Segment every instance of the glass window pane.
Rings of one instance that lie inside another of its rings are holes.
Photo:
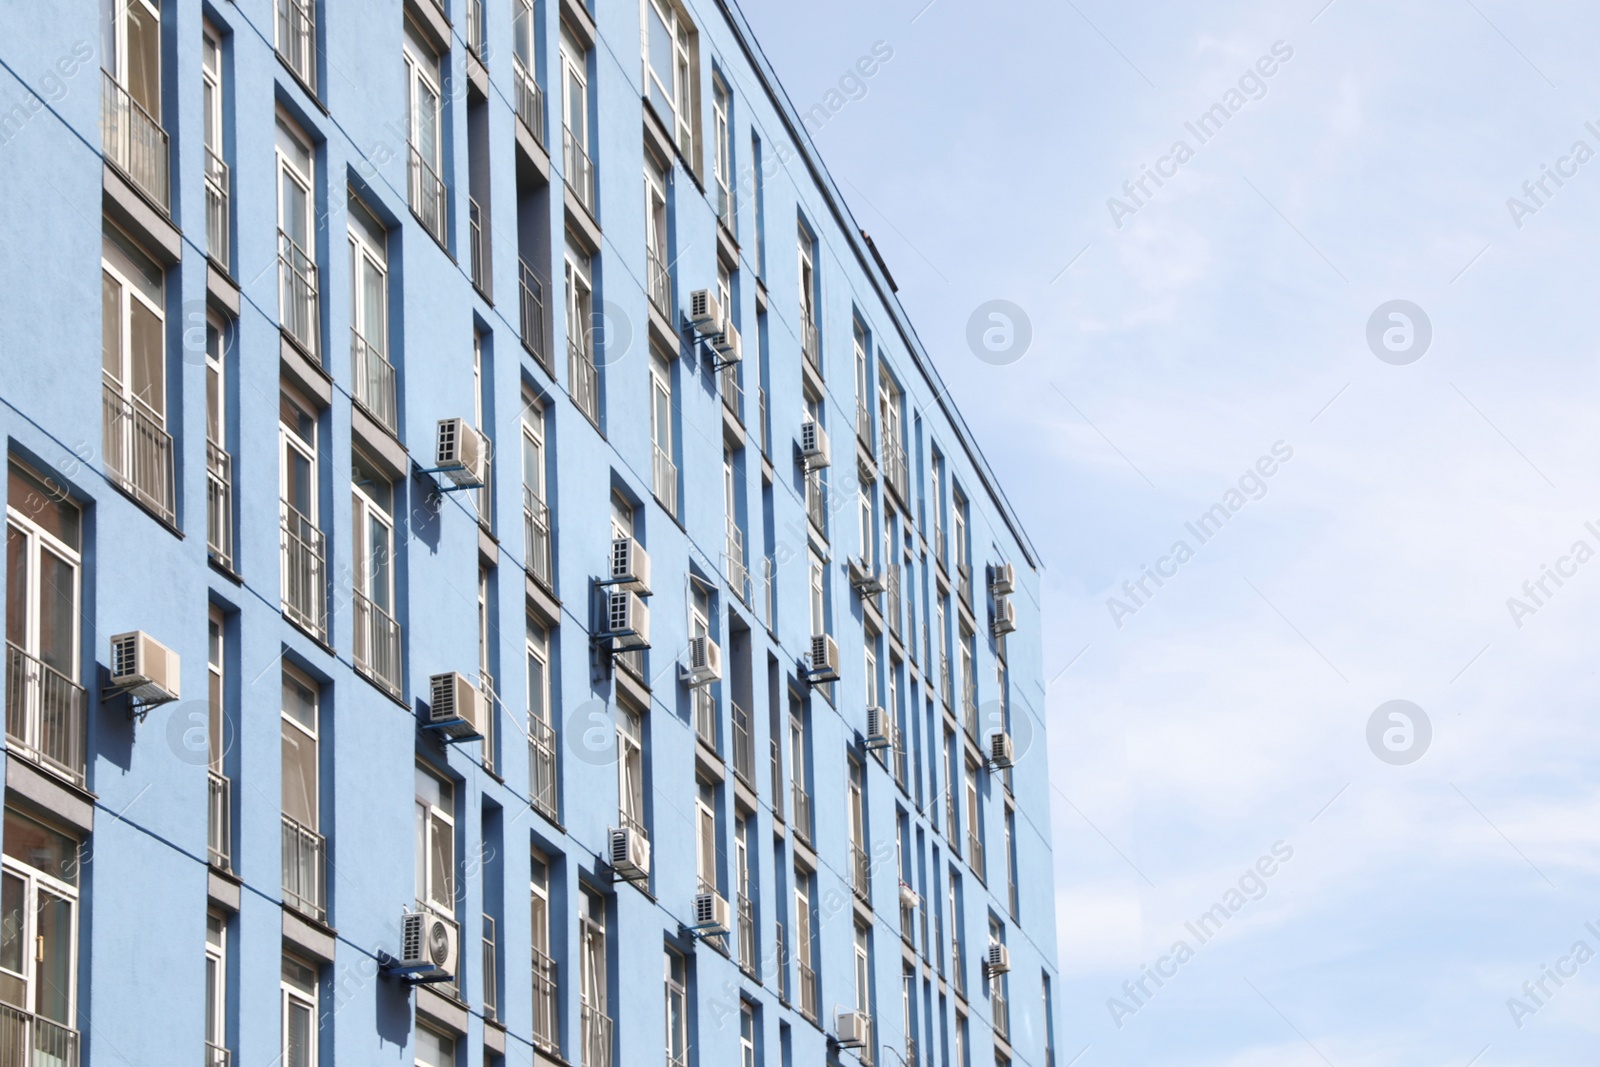
[[[165,418],[165,366],[163,320],[141,300],[130,300],[130,363],[132,395],[159,418]]]
[[[286,719],[282,724],[282,809],[284,814],[302,826],[314,830],[318,827],[318,775],[316,741]]]
[[[41,888],[38,895],[36,937],[35,997],[37,1015],[69,1027],[74,1021],[71,1008],[72,980],[72,955],[74,931],[72,902]]]
[[[17,975],[25,974],[25,944],[27,937],[27,919],[24,911],[26,895],[26,881],[16,874],[5,872],[0,878],[0,968]],[[8,995],[6,1001],[16,1003]],[[0,985],[0,992],[6,989],[5,985]]]
[[[73,885],[77,885],[78,845],[75,840],[7,808],[4,818],[4,854],[33,869]]]
[[[297,677],[287,672],[283,673],[282,686],[282,709],[285,714],[303,727],[314,734],[317,728],[317,693]]]
[[[8,642],[23,648],[27,648],[28,539],[21,530],[8,524],[7,529],[6,560],[6,622],[5,637]]]
[[[431,903],[448,911],[454,911],[453,868],[453,827],[436,813],[432,817],[433,831],[430,846],[430,881]]]
[[[76,605],[76,567],[52,552],[44,550],[39,553],[39,617],[38,656],[44,663],[71,678],[76,676],[75,647],[77,618]]]
[[[102,271],[102,331],[103,371],[119,382],[123,379],[122,364],[122,288],[120,282],[108,272]]]
[[[287,1009],[284,1063],[286,1067],[311,1067],[312,1012],[309,1005],[291,998]]]

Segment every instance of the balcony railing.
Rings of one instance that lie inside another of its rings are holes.
[[[729,515],[726,520],[726,536],[724,558],[727,581],[738,597],[748,603],[752,596],[749,573],[744,562],[743,534],[733,517]]]
[[[529,574],[546,590],[553,590],[552,565],[552,553],[548,505],[536,496],[528,485],[523,485],[523,503],[525,534],[525,564]]]
[[[598,389],[598,372],[587,342],[568,337],[568,371],[570,392],[574,401],[593,424],[599,426]]]
[[[279,229],[280,294],[280,326],[288,338],[320,364],[321,358],[318,343],[319,319],[319,302],[317,268],[311,257],[286,233]],[[293,3],[295,0],[280,0],[280,3]]]
[[[811,309],[802,307],[801,332],[802,352],[807,362],[820,374],[820,346],[818,330]]]
[[[648,294],[652,305],[670,321],[672,317],[672,285],[670,269],[662,253],[656,247],[646,247]]]
[[[976,683],[969,678],[964,686],[962,698],[963,726],[970,739],[976,743],[978,736],[978,708]]]
[[[813,1021],[817,1020],[817,1010],[818,992],[815,970],[807,963],[802,961],[798,965],[799,1004],[801,1013]]]
[[[529,722],[530,752],[530,800],[534,807],[553,822],[558,820],[557,777],[557,748],[555,731],[551,724],[536,716],[531,716]]]
[[[29,759],[81,786],[86,782],[86,709],[85,691],[64,674],[13,644],[6,642],[6,735],[12,753]]]
[[[466,0],[466,24],[465,43],[470,52],[481,61],[484,57],[484,33],[483,0]]]
[[[11,1067],[79,1067],[79,1037],[78,1032],[46,1019],[0,1003],[0,1064]]]
[[[901,441],[892,433],[886,429],[882,446],[883,463],[888,484],[903,503],[910,503],[908,464],[906,453]]]
[[[852,863],[852,888],[855,896],[870,907],[870,874],[871,868],[869,856],[863,847],[852,841],[850,848]]]
[[[774,968],[778,995],[780,1002],[787,1006],[790,1002],[787,963],[787,937],[786,930],[781,919],[774,921],[775,934]]]
[[[975,825],[968,825],[968,851],[967,860],[970,867],[978,876],[981,880],[985,880],[984,844],[978,829]]]
[[[498,1015],[498,957],[496,939],[496,924],[492,917],[486,914],[483,917],[482,959],[483,976],[482,981],[483,991],[482,995],[483,1013],[486,1020],[495,1020]]]
[[[216,444],[207,440],[207,541],[209,554],[218,564],[228,569],[233,569],[233,516],[231,455]]]
[[[945,790],[945,829],[946,835],[952,846],[952,850],[959,858],[960,852],[958,826],[957,828],[954,794],[953,790],[947,782]]]
[[[382,352],[373,346],[352,327],[351,332],[352,378],[354,387],[353,398],[387,430],[392,434],[398,433],[397,412],[396,377],[395,369]]]
[[[812,840],[811,799],[801,782],[792,782],[793,825],[798,837],[808,843]]]
[[[780,820],[786,818],[783,803],[781,745],[777,738],[769,738],[770,756],[771,798],[774,818]]]
[[[933,523],[933,537],[935,553],[935,559],[941,571],[947,571],[946,554],[946,544],[945,531],[936,505],[934,512]]]
[[[103,150],[106,158],[165,213],[170,210],[170,157],[168,136],[157,119],[149,114],[109,72],[103,70],[101,119]]]
[[[972,574],[970,565],[963,562],[957,564],[957,586],[959,599],[967,608],[970,613],[972,609]]]
[[[208,831],[208,860],[210,865],[224,871],[231,869],[231,782],[226,776],[209,771]]]
[[[826,538],[827,533],[826,514],[826,494],[819,470],[807,471],[805,482],[806,486],[806,501],[808,517],[815,528]]]
[[[667,512],[672,515],[677,516],[677,469],[671,458],[657,445],[653,445],[653,478],[655,495]]]
[[[520,59],[513,57],[516,114],[518,118],[540,146],[545,145],[544,109],[543,92],[536,79],[525,67]]]
[[[964,999],[966,994],[965,976],[961,943],[959,936],[953,936],[951,944],[951,972],[956,993]]]
[[[491,258],[487,239],[483,226],[483,212],[477,200],[469,196],[469,219],[470,265],[473,284],[486,299],[492,299],[492,285]]]
[[[740,893],[737,897],[737,914],[739,961],[740,967],[747,975],[757,976],[759,961],[753,903],[747,895]]]
[[[415,146],[408,146],[410,164],[408,174],[409,203],[414,213],[425,228],[441,246],[447,246],[448,200],[445,184],[438,175],[432,162],[425,160]]]
[[[118,485],[169,524],[175,521],[173,482],[172,438],[157,419],[140,404],[125,397],[119,385],[109,380],[103,380],[103,437],[106,469]]]
[[[754,775],[755,747],[749,712],[733,701],[731,713],[733,732],[733,762],[735,775],[753,790],[756,788]]]
[[[519,259],[520,320],[522,344],[547,370],[551,370],[545,342],[545,328],[543,283],[531,267],[524,261]]]
[[[941,699],[946,707],[951,707],[953,698],[951,674],[948,654],[941,648],[939,654],[939,687]]]
[[[327,610],[325,570],[324,534],[313,522],[289,504],[281,501],[282,608],[288,618],[322,640],[326,638]]]
[[[316,66],[316,33],[314,0],[276,0],[277,12],[277,52],[284,63],[303,83],[314,91],[317,87]]]
[[[858,397],[856,408],[856,431],[859,439],[870,451],[872,447],[872,427],[870,406],[864,397]]]
[[[730,364],[721,368],[719,375],[721,397],[724,405],[740,425],[744,425],[743,402],[743,390],[739,378],[737,364]]]
[[[205,1067],[231,1067],[231,1052],[224,1047],[208,1041],[206,1042]]]
[[[886,608],[891,634],[897,638],[901,638],[901,569],[898,563],[890,563],[886,568]]]
[[[593,164],[588,154],[571,129],[564,125],[563,132],[563,173],[565,182],[591,216],[596,216],[594,172]]]
[[[205,173],[207,255],[224,272],[230,271],[230,177],[228,165],[209,147],[205,148]]]
[[[362,593],[353,591],[354,641],[353,658],[356,669],[396,698],[402,698],[401,653],[401,627],[391,616]]]
[[[716,704],[708,685],[693,688],[693,705],[695,729],[698,739],[713,752],[718,752]]]
[[[580,1014],[581,1046],[580,1067],[610,1067],[612,1039],[613,1020],[587,1001],[582,1000]]]
[[[557,1051],[559,1047],[559,1015],[557,965],[552,959],[535,946],[532,950],[533,1043],[540,1049],[551,1052]]]
[[[897,784],[903,792],[909,790],[909,765],[908,754],[905,742],[905,733],[903,729],[897,728],[893,733],[892,755],[894,775]]]
[[[306,828],[287,815],[282,815],[282,885],[285,904],[319,922],[326,922],[325,874],[326,870],[326,852],[325,839],[313,830]]]

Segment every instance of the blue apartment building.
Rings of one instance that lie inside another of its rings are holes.
[[[54,0],[0,8],[0,236],[7,252],[0,332],[0,425],[6,448],[4,823],[0,846],[0,1067],[570,1064],[575,1067],[1054,1064],[1059,1026],[1037,558],[899,305],[886,267],[853,218],[731,0]]]

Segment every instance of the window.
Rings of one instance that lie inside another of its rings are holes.
[[[1047,1064],[1054,1064],[1054,1020],[1052,986],[1049,973],[1041,972],[1041,979],[1044,1022],[1044,1032],[1046,1059]]]
[[[481,752],[485,769],[495,773],[496,729],[498,713],[498,700],[493,668],[494,635],[499,632],[492,616],[491,585],[493,577],[490,567],[481,563],[478,569],[477,608],[479,663],[479,686],[485,697],[484,736],[481,743]]]
[[[1007,999],[1008,982],[1006,972],[991,974],[989,983],[994,1027],[998,1036],[1005,1037],[1009,1031],[1009,1017]],[[1005,945],[1005,934],[1004,927],[1000,920],[991,915],[989,919],[988,943],[991,954],[997,947]]]
[[[226,951],[226,925],[223,916],[209,912],[207,918],[205,994],[206,1067],[225,1067],[230,1058],[226,1034],[227,1010],[228,1005]]]
[[[425,1026],[419,1025],[416,1030],[416,1051],[414,1063],[418,1067],[455,1067],[455,1042],[453,1038],[441,1034]]]
[[[354,662],[358,669],[395,697],[401,696],[400,631],[395,615],[393,487],[387,476],[359,450],[352,450],[353,600],[355,635]]]
[[[736,812],[735,823],[733,876],[739,939],[739,963],[747,973],[755,976],[759,963],[758,940],[754,912],[754,893],[750,865],[750,818]]]
[[[646,244],[649,296],[655,307],[670,319],[672,315],[671,276],[671,261],[668,251],[668,189],[667,170],[647,147],[644,156],[645,201],[646,211]]]
[[[735,203],[732,190],[733,158],[732,131],[730,115],[732,99],[730,93],[720,74],[713,74],[714,161],[713,170],[717,200],[715,206],[719,221],[731,231],[735,230]]]
[[[224,871],[231,869],[231,784],[226,773],[225,763],[228,729],[225,701],[225,624],[221,610],[212,606],[208,620],[208,761],[209,787],[208,820],[208,863]]]
[[[318,524],[319,509],[317,423],[311,408],[287,388],[280,393],[280,485],[282,540],[281,594],[284,612],[291,620],[321,639],[326,625],[326,594],[324,574],[324,538]]]
[[[424,41],[408,19],[405,24],[403,54],[407,84],[409,175],[408,185],[410,206],[424,226],[442,246],[446,240],[446,218],[447,202],[444,184],[440,178],[442,130],[440,62],[438,54]]]
[[[169,201],[168,139],[161,126],[162,104],[162,50],[159,5],[155,0],[101,0],[101,61],[106,75],[102,92],[102,130],[106,160],[115,166],[165,211]]]
[[[493,533],[492,495],[494,444],[485,416],[485,397],[489,386],[484,367],[484,335],[474,328],[473,335],[473,426],[486,442],[483,484],[477,488],[472,493],[479,523],[486,532]]]
[[[715,789],[711,784],[697,777],[695,807],[698,892],[716,892],[718,887],[717,860],[719,837],[717,822]]]
[[[285,663],[282,676],[281,729],[281,774],[283,834],[283,875],[285,902],[321,921],[325,915],[324,886],[324,840],[318,832],[320,821],[319,689],[314,681]]]
[[[546,590],[553,590],[550,518],[546,490],[546,460],[545,415],[543,406],[535,397],[525,396],[522,414],[522,445],[526,567],[530,573]]]
[[[205,21],[203,29],[202,74],[202,113],[205,162],[207,256],[225,273],[230,272],[230,242],[229,171],[224,159],[224,100],[221,38],[214,26]],[[138,5],[129,4],[130,12]]]
[[[857,404],[857,433],[859,438],[871,448],[872,436],[868,358],[868,343],[864,329],[859,321],[853,323],[853,341]]]
[[[854,984],[855,1010],[861,1015],[870,1019],[871,1007],[870,932],[865,924],[858,920],[854,924]],[[870,1051],[872,1043],[869,1036],[868,1044],[863,1048],[863,1059],[870,1060]]]
[[[14,751],[82,785],[85,777],[85,693],[79,686],[82,520],[78,508],[14,461],[8,465],[6,572],[6,735]]]
[[[847,758],[847,823],[851,856],[852,887],[857,897],[870,905],[870,863],[866,848],[866,823],[863,794],[863,770],[860,762],[853,755]]]
[[[443,917],[453,919],[455,914],[455,795],[453,785],[419,764],[415,771],[415,896],[419,907],[425,907]]]
[[[664,953],[664,972],[666,1003],[666,1058],[668,1067],[688,1067],[688,1020],[687,965],[683,954],[668,945]]]
[[[1018,876],[1018,859],[1015,836],[1015,811],[1008,802],[1005,808],[1004,823],[1005,848],[1006,852],[1007,894],[1009,913],[1013,920],[1017,920],[1019,903]]]
[[[979,775],[979,766],[969,758],[965,763],[966,817],[968,837],[968,863],[981,880],[986,877],[983,850],[983,830],[978,779]]]
[[[955,1017],[953,1067],[968,1067],[967,1048],[967,1016],[958,1010]]]
[[[811,814],[807,767],[809,759],[809,747],[808,730],[804,709],[791,692],[790,734],[791,786],[794,806],[793,821],[797,834],[809,842],[811,833]]]
[[[594,425],[599,426],[598,381],[593,344],[593,296],[590,257],[568,240],[564,262],[568,351],[569,388],[573,399]]]
[[[673,422],[674,404],[671,363],[656,347],[652,346],[650,367],[651,413],[651,428],[653,447],[653,487],[655,496],[669,514],[677,515],[677,472],[675,461]]]
[[[740,1056],[739,1067],[756,1067],[756,1038],[757,1030],[754,1006],[750,1002],[740,999]]]
[[[531,936],[533,979],[533,1038],[536,1045],[549,1052],[557,1047],[559,1029],[559,1006],[557,996],[557,973],[551,955],[551,925],[550,866],[542,854],[534,852],[532,857],[531,890]]]
[[[4,817],[4,847],[0,867],[0,999],[33,1016],[35,1050],[62,1050],[65,1062],[76,1062],[77,1034],[72,1028],[76,1020],[79,842],[7,808]]]
[[[965,969],[963,960],[964,926],[960,902],[960,891],[959,876],[953,866],[949,873],[948,899],[951,948],[951,964],[955,987],[958,994],[965,995]]]
[[[108,223],[103,228],[102,278],[103,434],[106,466],[114,481],[167,523],[174,522],[172,443],[166,428],[167,391],[166,386],[165,292],[163,271],[121,231]]]
[[[643,733],[642,716],[630,706],[618,705],[617,734],[620,807],[619,817],[623,828],[633,829],[648,838],[648,833],[645,827],[642,737]]]
[[[233,537],[232,458],[227,448],[227,406],[226,327],[219,317],[208,313],[206,328],[206,412],[207,494],[207,540],[209,556],[223,568],[231,570],[233,566]]]
[[[281,982],[281,1022],[282,1044],[280,1061],[284,1067],[315,1067],[319,1060],[317,1045],[318,1029],[318,976],[315,969],[294,957],[284,955]]]
[[[697,35],[681,9],[669,0],[643,0],[645,10],[643,43],[646,98],[674,134],[679,149],[691,166],[698,170],[695,160],[695,133],[698,122],[698,102],[696,58]]]
[[[801,223],[798,238],[799,278],[799,307],[802,349],[803,355],[814,368],[820,371],[820,355],[815,306],[817,287],[814,265],[814,241],[809,231]]]
[[[556,736],[553,722],[549,668],[549,648],[547,632],[530,617],[526,624],[526,645],[528,705],[528,724],[530,743],[530,797],[535,807],[553,821],[558,818]]]
[[[276,153],[278,173],[278,209],[280,285],[280,326],[287,337],[320,364],[318,287],[314,240],[314,156],[309,139],[286,117],[279,114],[276,128]]]
[[[764,191],[762,146],[759,136],[752,132],[751,155],[749,169],[752,179],[755,220],[754,246],[752,258],[758,276],[765,276],[764,247]]]
[[[582,1054],[579,1061],[580,1067],[602,1067],[610,1064],[611,1022],[608,1013],[608,980],[606,956],[607,929],[604,898],[584,887],[581,891],[580,937],[580,1025],[582,1037]]]
[[[590,158],[588,85],[587,78],[587,50],[579,46],[563,28],[559,48],[564,106],[563,125],[563,178],[592,216],[595,211],[593,165]]]
[[[386,429],[395,434],[398,429],[394,370],[390,362],[388,341],[387,262],[387,231],[353,194],[349,198],[349,248],[351,264],[351,341],[354,399]]]
[[[811,909],[810,872],[797,866],[795,873],[796,947],[801,1012],[814,1020],[817,1016],[817,989],[815,973],[812,964],[813,947],[812,943],[813,917]]]
[[[932,453],[932,474],[931,478],[933,499],[931,523],[934,533],[934,552],[936,560],[941,568],[948,568],[944,535],[944,458],[936,448]]]
[[[875,569],[874,554],[874,524],[873,501],[871,486],[867,480],[861,479],[859,484],[858,497],[859,534],[860,538],[862,560],[869,572]]]
[[[809,555],[809,573],[811,634],[816,635],[827,633],[825,613],[825,566],[814,550]]]

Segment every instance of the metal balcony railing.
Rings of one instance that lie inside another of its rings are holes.
[[[741,426],[744,425],[743,402],[743,390],[739,379],[738,364],[728,364],[719,370],[720,392],[723,404]]]
[[[792,787],[793,824],[797,837],[809,844],[812,839],[811,798],[801,782],[793,782]]]
[[[819,471],[813,470],[806,473],[806,501],[808,517],[815,528],[826,538],[827,534],[826,515],[826,490]]]
[[[469,195],[469,239],[470,265],[473,284],[486,299],[492,299],[492,287],[491,258],[487,236],[484,230],[482,209],[476,199]]]
[[[559,1051],[559,1015],[557,965],[552,959],[535,946],[532,951],[533,1042],[539,1048],[548,1052]]]
[[[482,998],[484,1019],[492,1021],[498,1017],[498,957],[496,939],[496,924],[492,917],[486,914],[483,917],[482,959]]]
[[[0,1064],[11,1067],[79,1067],[79,1032],[44,1018],[0,1003]]]
[[[396,375],[395,369],[382,352],[367,341],[353,326],[351,332],[351,343],[353,398],[387,430],[392,434],[398,433]]]
[[[205,148],[205,185],[207,252],[209,258],[226,273],[230,270],[230,174],[228,166],[209,146]]]
[[[352,593],[354,625],[353,661],[357,670],[396,698],[402,698],[401,643],[401,628],[395,619],[358,590]]]
[[[871,902],[870,889],[870,860],[866,850],[857,843],[851,842],[850,847],[852,863],[852,889],[856,897],[870,907]]]
[[[939,655],[939,686],[941,699],[946,707],[952,707],[952,682],[948,654],[941,648]]]
[[[233,516],[231,455],[215,443],[207,440],[207,543],[210,557],[225,568],[233,570]]]
[[[210,1041],[206,1042],[205,1067],[231,1067],[231,1052],[224,1047]]]
[[[802,307],[801,332],[802,352],[807,362],[820,374],[820,346],[818,330],[813,317],[814,312],[808,307]]]
[[[778,995],[780,1002],[787,1006],[790,1001],[787,962],[787,937],[786,930],[781,919],[774,921],[775,934],[774,943],[775,949],[773,961]]]
[[[801,1013],[813,1021],[818,1019],[817,1009],[818,993],[816,975],[812,967],[803,961],[798,964],[799,1005]]]
[[[985,881],[984,843],[977,827],[969,824],[968,831],[968,852],[967,859],[969,866],[980,879]]]
[[[6,734],[11,753],[29,759],[83,787],[86,779],[86,692],[64,674],[8,641],[6,647]]]
[[[935,559],[941,571],[948,572],[946,560],[946,545],[945,530],[936,507],[934,511],[933,522],[933,537],[935,553]]]
[[[126,398],[119,384],[106,378],[103,382],[103,443],[106,467],[114,482],[170,525],[175,521],[172,438],[157,419],[141,403]]]
[[[208,837],[208,860],[211,866],[226,871],[231,869],[231,782],[227,777],[209,770]]]
[[[470,52],[482,61],[484,57],[484,33],[483,0],[466,0],[466,22],[465,43]]]
[[[965,999],[966,992],[965,977],[962,954],[962,950],[959,936],[953,936],[951,944],[951,972],[956,993]]]
[[[781,745],[777,738],[769,738],[770,756],[771,798],[774,818],[780,820],[786,818],[783,803]]]
[[[959,599],[967,608],[970,613],[972,609],[972,576],[971,567],[966,563],[962,562],[957,564],[957,586]]]
[[[856,431],[859,439],[870,451],[872,447],[872,427],[870,406],[864,397],[858,397],[856,407]]]
[[[569,389],[572,397],[580,409],[593,424],[599,426],[598,387],[598,373],[587,341],[568,337],[568,365]]]
[[[717,726],[716,703],[708,686],[699,686],[692,689],[695,730],[698,739],[713,752],[719,751],[717,743]]]
[[[741,892],[737,897],[737,934],[740,967],[747,975],[757,976],[759,960],[753,903],[747,895]]]
[[[672,317],[672,284],[670,268],[663,255],[657,248],[646,246],[648,296],[653,306],[670,321]]]
[[[563,174],[565,182],[591,216],[596,216],[594,172],[593,164],[587,152],[568,126],[563,126]]]
[[[553,822],[558,820],[557,776],[558,772],[556,735],[553,726],[542,718],[531,716],[529,722],[530,752],[530,799],[533,806]]]
[[[531,267],[523,260],[519,259],[520,320],[522,345],[552,373],[545,343],[545,328],[543,283]]]
[[[520,59],[513,57],[513,64],[516,114],[519,120],[541,146],[545,145],[544,105],[542,89],[535,78],[525,67]]]
[[[724,556],[727,581],[738,597],[748,603],[752,596],[749,573],[744,560],[743,533],[732,516],[727,516],[726,521],[726,535]]]
[[[165,213],[170,211],[170,165],[169,138],[158,119],[150,115],[109,72],[103,70],[101,119],[103,150],[106,160],[112,164]]]
[[[320,834],[303,826],[287,815],[282,815],[282,888],[285,904],[319,922],[326,922],[325,876],[326,872],[326,842]]]
[[[882,445],[883,462],[887,484],[896,494],[902,503],[910,504],[908,462],[904,446],[896,436],[886,431]]]
[[[553,592],[552,553],[548,504],[534,495],[531,488],[525,484],[523,488],[523,504],[525,535],[525,564],[528,571],[542,587]]]
[[[611,1061],[613,1020],[587,1001],[583,999],[580,1012],[581,1054],[580,1067],[610,1067]]]
[[[445,184],[438,175],[432,162],[424,159],[416,147],[408,145],[409,152],[408,185],[409,203],[416,217],[441,246],[447,246],[448,200]]]
[[[756,788],[754,775],[755,747],[749,712],[737,703],[733,701],[731,711],[733,734],[733,762],[735,775],[753,790]]]
[[[965,730],[971,740],[976,743],[978,739],[978,708],[976,683],[969,678],[964,686],[962,698],[963,724]]]
[[[280,327],[287,337],[320,365],[321,359],[318,337],[320,318],[317,267],[312,258],[286,233],[279,229],[280,293]],[[295,0],[279,0],[291,3]]]
[[[313,0],[276,0],[277,14],[277,51],[281,59],[300,80],[315,92],[317,88],[315,6]]]
[[[669,455],[657,445],[653,445],[653,479],[655,495],[667,512],[672,515],[677,516],[677,469]]]
[[[287,617],[320,639],[326,639],[327,617],[327,602],[325,572],[324,534],[314,523],[288,503],[281,500],[282,609]]]

